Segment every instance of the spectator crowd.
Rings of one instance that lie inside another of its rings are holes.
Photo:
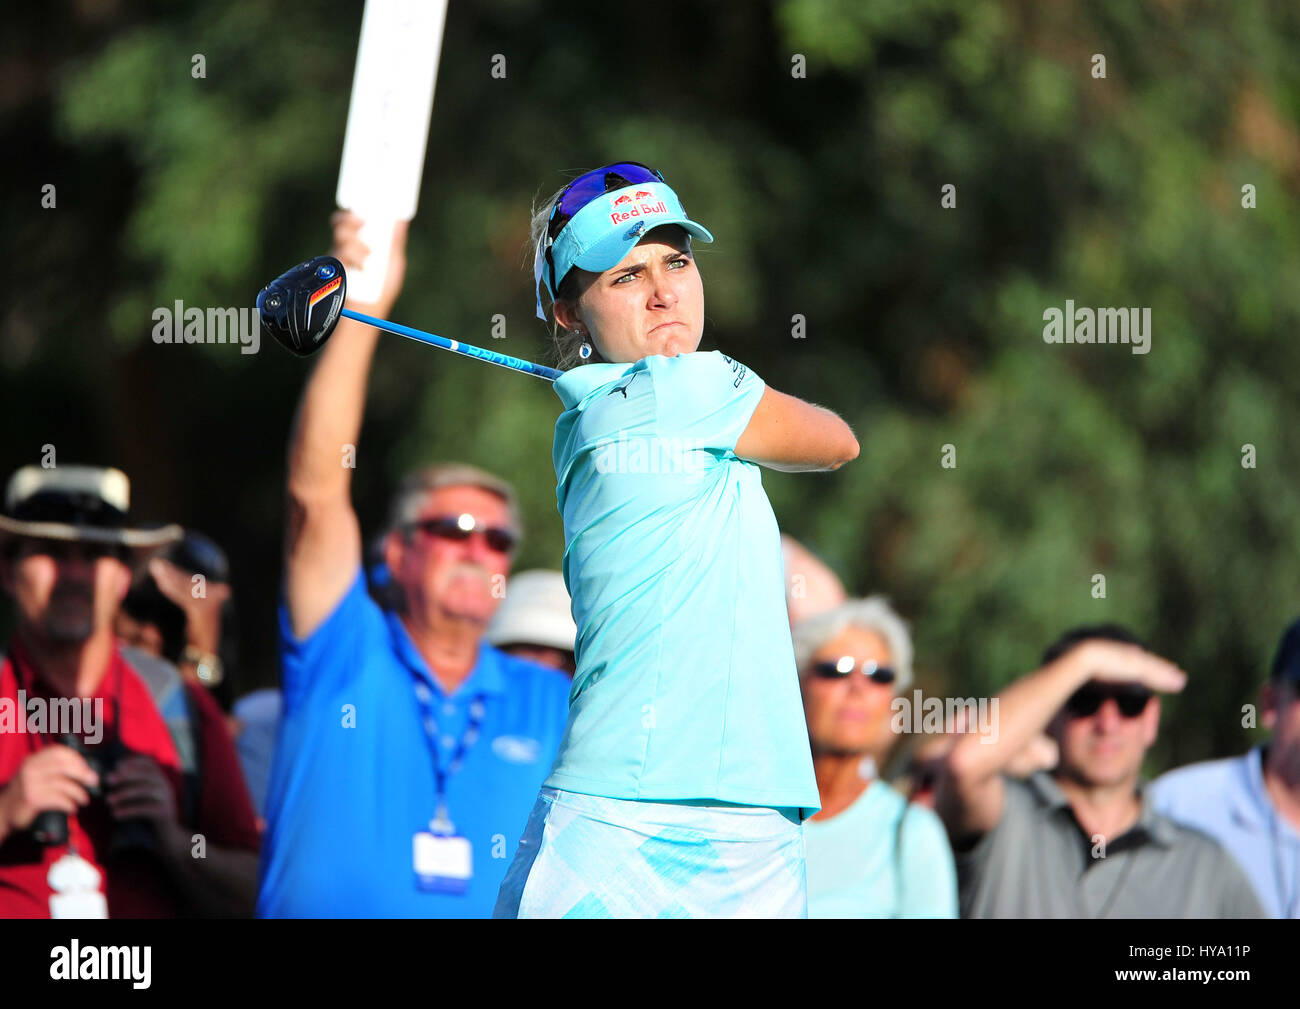
[[[579,640],[561,571],[511,571],[523,533],[515,490],[505,476],[453,461],[420,468],[395,488],[384,528],[364,538],[339,448],[359,442],[376,331],[344,319],[307,380],[289,441],[283,585],[278,603],[281,686],[235,698],[239,658],[228,560],[219,546],[195,531],[132,519],[128,475],[106,466],[24,466],[8,479],[0,522],[0,573],[15,628],[0,657],[0,917],[487,917],[564,732]],[[790,537],[783,540],[790,631],[821,808],[805,824],[809,917],[1300,917],[1300,619],[1284,629],[1258,700],[1266,740],[1240,755],[1174,769],[1147,783],[1142,769],[1161,728],[1161,695],[1196,689],[1174,662],[1156,655],[1130,628],[1103,624],[1064,629],[1036,664],[973,715],[973,705],[922,736],[912,732],[914,648],[908,626],[882,595],[851,599],[828,567]],[[355,217],[335,219],[335,254],[347,265],[364,259]],[[384,317],[401,287],[400,244],[382,298],[367,310]]]

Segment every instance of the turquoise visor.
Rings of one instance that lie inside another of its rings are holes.
[[[546,321],[540,293],[544,285],[553,302],[566,275],[574,266],[596,274],[615,267],[653,228],[671,224],[680,225],[695,239],[707,243],[713,242],[713,236],[706,228],[688,218],[678,197],[664,181],[647,181],[612,190],[595,196],[570,219],[553,240],[544,234],[536,250],[534,268],[537,291],[537,316]]]

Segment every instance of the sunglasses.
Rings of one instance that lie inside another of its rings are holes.
[[[1135,718],[1145,710],[1153,694],[1150,690],[1139,686],[1106,686],[1098,684],[1087,684],[1075,692],[1066,702],[1065,710],[1072,717],[1080,718],[1094,716],[1109,697],[1114,699],[1121,714],[1126,718]]]
[[[66,562],[75,557],[80,557],[91,563],[107,556],[125,562],[129,556],[129,548],[119,544],[111,544],[86,541],[40,540],[25,540],[19,546],[19,555],[30,556],[34,555],[47,556],[58,562]]]
[[[517,535],[510,529],[499,527],[488,527],[480,525],[474,515],[463,513],[457,516],[433,517],[410,523],[407,528],[411,530],[417,530],[429,536],[441,539],[460,542],[466,541],[476,532],[481,533],[490,549],[499,553],[509,553],[518,541]]]
[[[843,656],[837,660],[829,660],[817,663],[811,667],[811,671],[819,677],[829,679],[845,679],[857,668],[861,668],[864,675],[877,684],[886,685],[894,682],[896,675],[892,668],[879,665],[873,661],[864,661],[860,663],[852,656]]]
[[[603,167],[584,174],[575,179],[565,187],[555,205],[548,226],[548,237],[553,241],[577,212],[598,196],[633,185],[666,181],[661,173],[645,165],[634,162],[620,162]]]
[[[558,281],[550,247],[563,229],[576,214],[598,196],[634,185],[666,181],[660,172],[638,162],[619,162],[586,173],[575,179],[566,186],[557,200],[548,223],[546,259],[551,275],[551,291],[558,291]]]

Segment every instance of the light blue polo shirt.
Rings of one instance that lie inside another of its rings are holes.
[[[578,630],[569,723],[547,786],[598,796],[662,801],[706,799],[745,805],[803,808],[805,817],[820,808],[789,630],[779,532],[756,465],[740,460],[733,451],[766,387],[762,380],[743,365],[715,351],[672,356],[649,356],[633,364],[586,364],[569,371],[554,383],[565,409],[557,423],[553,450],[558,505],[565,527],[564,573]]]
[[[804,824],[807,872],[809,918],[958,918],[957,885],[954,859],[943,825],[931,809],[911,803],[886,783],[876,780],[846,809],[828,820],[812,819]]]
[[[294,638],[286,606],[279,608],[284,710],[268,790],[258,911],[261,917],[489,917],[533,803],[549,769],[566,720],[569,679],[563,673],[512,657],[482,642],[472,675],[451,695],[445,695],[399,619],[371,600],[359,568],[350,590],[327,620],[305,640]],[[435,778],[432,753],[416,691],[417,681],[429,687],[442,767],[449,766],[477,696],[483,699],[484,712],[479,737],[447,784],[448,810],[457,831],[472,844],[473,875],[465,895],[430,894],[417,888],[413,860],[413,836],[428,827],[435,812]]]
[[[1149,786],[1154,807],[1166,816],[1213,836],[1243,869],[1266,912],[1273,918],[1300,918],[1300,832],[1277,812],[1264,786],[1262,748],[1256,747],[1241,757],[1203,762],[1167,772]]]

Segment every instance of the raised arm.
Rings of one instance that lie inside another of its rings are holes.
[[[834,470],[858,457],[859,445],[850,427],[832,411],[777,391],[769,386],[765,390],[745,430],[741,435],[734,450],[738,457],[775,470],[790,472]]]
[[[319,356],[301,397],[289,445],[288,458],[285,582],[286,598],[295,636],[305,637],[317,628],[339,603],[362,561],[361,531],[351,501],[351,459],[360,435],[370,366],[379,331],[345,317]],[[405,264],[406,223],[398,223],[382,299],[370,305],[349,301],[347,306],[363,313],[386,317],[401,288]],[[354,215],[343,211],[333,215],[334,254],[348,270],[359,267],[369,251],[356,236],[362,222]]]
[[[954,840],[988,833],[1001,820],[1004,798],[1003,771],[1045,728],[1077,689],[1092,679],[1137,682],[1156,692],[1181,691],[1187,677],[1173,664],[1135,645],[1103,639],[1088,639],[1055,660],[1014,682],[997,696],[996,735],[989,737],[972,733],[961,733],[948,756],[937,790],[936,808]]]

